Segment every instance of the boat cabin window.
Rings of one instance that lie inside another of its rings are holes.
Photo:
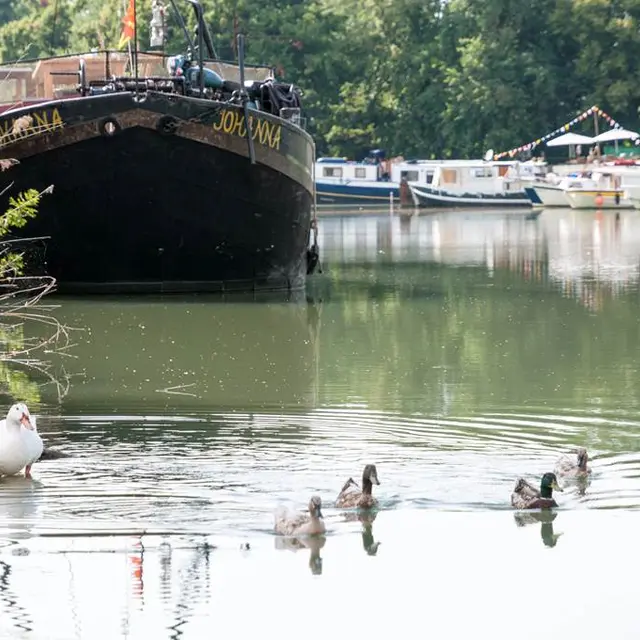
[[[457,170],[453,169],[442,169],[441,174],[442,179],[440,180],[444,184],[455,184],[457,181]]]
[[[343,173],[342,167],[323,167],[323,177],[336,177],[341,178]]]
[[[410,171],[402,171],[401,174],[401,178],[405,179],[409,182],[417,182],[419,179],[419,173],[418,171],[414,171],[408,170]]]
[[[498,174],[500,177],[504,177],[509,171],[511,168],[511,166],[505,165],[501,165],[499,166],[498,167]]]
[[[472,168],[470,171],[471,176],[477,178],[489,178],[493,177],[493,173],[491,167],[480,167],[478,168]]]
[[[366,177],[366,169],[363,167],[356,167],[355,170],[355,178],[360,179],[365,179]]]

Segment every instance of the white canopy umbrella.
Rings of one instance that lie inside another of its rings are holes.
[[[584,144],[588,144],[594,141],[596,139],[586,136],[570,132],[562,135],[547,142],[547,146],[560,146]]]
[[[640,133],[620,128],[613,128],[600,134],[593,139],[596,142],[602,142],[622,140],[631,139],[635,139],[640,137]]]

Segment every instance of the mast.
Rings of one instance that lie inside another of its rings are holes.
[[[138,82],[139,78],[138,67],[138,49],[137,26],[137,5],[136,0],[132,0],[133,4],[133,20],[134,24],[133,29],[133,36],[134,44],[133,48],[134,54],[134,70],[135,78],[136,94],[138,90]]]

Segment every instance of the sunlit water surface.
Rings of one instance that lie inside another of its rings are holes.
[[[314,277],[303,300],[133,299],[61,300],[56,316],[75,331],[69,356],[52,356],[57,386],[33,373],[15,383],[36,414],[44,440],[72,457],[35,464],[33,481],[18,477],[0,480],[0,638],[191,638],[294,634],[309,638],[434,634],[452,639],[475,633],[499,638],[578,637],[636,638],[640,629],[632,599],[640,527],[639,308],[640,214],[545,211],[537,219],[505,214],[329,215],[319,221],[323,273]],[[566,485],[555,517],[514,514],[508,502],[515,479],[522,474],[533,482],[579,444],[589,448],[593,479],[584,493]],[[295,545],[272,534],[273,512],[279,504],[302,510],[313,493],[323,496],[327,538]],[[372,521],[331,504],[347,476],[359,478],[367,462],[378,465],[380,510]]]

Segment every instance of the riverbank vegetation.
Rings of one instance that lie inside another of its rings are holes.
[[[9,197],[9,207],[0,217],[0,393],[4,392],[10,398],[21,398],[31,404],[39,402],[42,385],[52,386],[58,398],[64,397],[69,389],[69,379],[63,367],[52,361],[51,354],[66,356],[71,344],[69,328],[61,324],[52,313],[56,306],[42,304],[43,297],[54,290],[56,282],[53,277],[42,275],[24,275],[26,265],[24,247],[29,245],[29,240],[17,242],[7,238],[13,229],[22,228],[35,216],[42,197],[53,191],[52,185],[41,192],[31,188]],[[9,171],[18,161],[14,159],[0,159],[0,172]],[[10,190],[13,186],[10,180],[0,191],[0,195]]]
[[[379,0],[269,0],[259,3],[242,0],[203,0],[218,57],[234,60],[234,30],[247,34],[247,55],[251,61],[273,63],[281,77],[304,88],[309,130],[317,139],[319,153],[360,156],[376,146],[409,157],[477,157],[490,148],[500,152],[544,135],[596,103],[625,127],[637,127],[640,86],[635,79],[636,62],[640,54],[640,2],[634,0]],[[28,48],[28,57],[101,48],[116,48],[124,9],[124,0],[17,0],[0,6],[0,54],[3,60],[19,58]],[[148,49],[151,0],[138,0],[138,37],[141,49]],[[183,35],[173,22],[168,31],[167,52],[183,50]],[[190,10],[185,1],[178,1],[194,27]]]

